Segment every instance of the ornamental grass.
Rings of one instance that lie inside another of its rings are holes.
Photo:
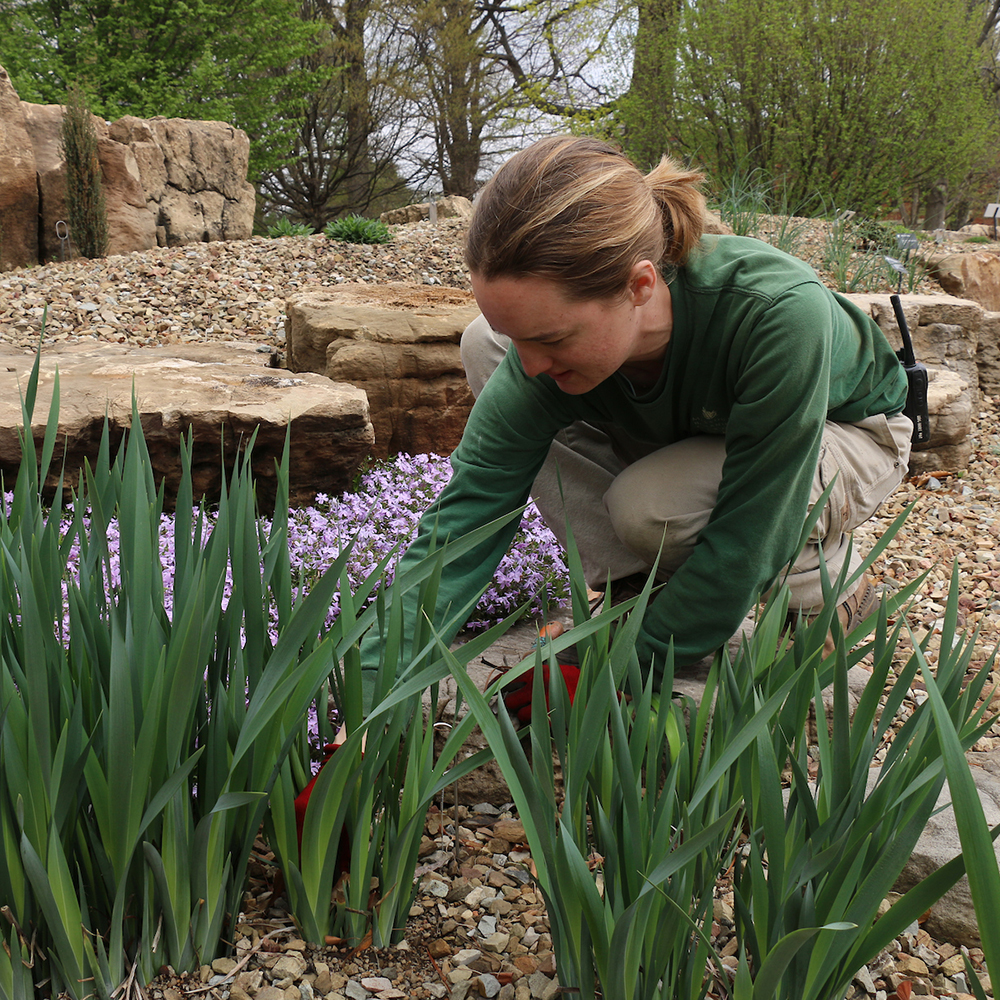
[[[965,684],[975,639],[957,633],[957,587],[945,617],[936,669],[929,667],[928,639],[914,646],[883,707],[878,706],[905,626],[905,604],[922,583],[920,579],[882,603],[875,618],[850,636],[842,635],[831,599],[817,619],[789,631],[787,588],[774,591],[733,661],[723,649],[712,664],[702,702],[658,694],[640,672],[633,644],[653,580],[639,597],[589,618],[577,560],[572,555],[576,626],[551,643],[550,665],[569,643],[584,651],[581,678],[571,705],[560,670],[549,669],[548,692],[535,668],[530,734],[515,729],[501,699],[489,700],[530,666],[542,665],[541,651],[482,693],[455,661],[451,671],[497,756],[524,825],[549,916],[560,984],[576,996],[612,1000],[699,1000],[709,994],[743,1000],[841,1000],[854,975],[968,871],[988,964],[1000,969],[1000,931],[994,917],[1000,879],[989,830],[963,753],[991,726],[981,697],[992,658]],[[879,908],[912,852],[947,780],[962,836],[963,854],[916,886],[879,917]],[[717,878],[733,871],[739,964],[733,976],[713,949],[710,932]],[[930,696],[899,729],[876,779],[870,776],[875,750],[894,725],[908,685],[919,672]],[[848,703],[847,670],[867,656],[873,664],[872,678],[852,718]],[[892,526],[858,573],[867,568],[902,525],[905,514]],[[818,741],[810,746],[807,723],[812,706],[818,706]],[[826,586],[828,595],[846,592],[858,575]],[[663,691],[671,691],[675,672],[671,655],[665,666]],[[824,642],[831,629],[837,641],[834,655],[825,655]],[[823,709],[823,690],[833,685],[832,710]],[[874,624],[874,638],[857,644]]]
[[[183,476],[174,519],[165,521],[137,416],[119,454],[111,457],[108,433],[77,491],[43,506],[40,491],[55,451],[58,381],[40,453],[24,433],[21,473],[0,511],[0,905],[10,924],[0,948],[0,997],[127,995],[166,965],[189,970],[223,953],[238,918],[252,844],[262,827],[280,863],[293,915],[307,940],[388,945],[399,939],[414,896],[417,855],[427,809],[442,789],[495,753],[524,824],[550,920],[560,982],[586,999],[702,998],[840,1000],[854,973],[967,871],[988,964],[1000,970],[1000,928],[993,919],[1000,874],[964,752],[994,720],[982,718],[988,662],[966,683],[975,639],[957,633],[957,596],[949,602],[935,663],[926,639],[900,660],[906,603],[921,581],[884,600],[867,643],[840,634],[832,600],[815,622],[787,627],[788,590],[775,590],[736,657],[716,656],[701,704],[670,696],[676,671],[669,657],[661,693],[642,674],[633,646],[653,580],[638,598],[590,617],[580,561],[571,543],[569,558],[575,627],[545,648],[551,665],[569,643],[583,651],[582,675],[571,705],[559,670],[534,670],[532,725],[518,730],[494,694],[543,658],[540,650],[482,693],[465,670],[529,606],[527,599],[453,651],[439,635],[473,615],[482,595],[473,594],[442,623],[435,604],[442,572],[521,511],[439,548],[385,585],[398,553],[391,544],[373,554],[360,529],[339,540],[326,565],[305,571],[293,557],[287,499],[287,457],[278,471],[278,512],[270,522],[258,517],[248,456],[237,464],[212,515],[192,502],[190,441],[182,444]],[[911,890],[879,917],[879,905],[904,865],[946,781],[954,802],[964,854]],[[709,938],[715,882],[733,869],[739,965],[731,978]],[[381,654],[372,711],[363,711],[357,641],[375,628]],[[451,674],[464,701],[442,746],[432,732],[438,683]],[[341,725],[346,739],[316,778],[299,838],[294,801],[311,776],[315,742],[330,742]],[[847,703],[847,670],[868,656],[873,676],[853,717]],[[895,718],[908,685],[919,673],[929,697],[901,726]],[[491,748],[465,760],[458,751],[478,723]],[[875,751],[892,728],[898,729],[876,780],[868,772]],[[37,362],[23,400],[24,427],[30,427],[38,380]],[[811,705],[818,706],[818,740],[805,739]],[[899,518],[863,565],[868,567],[904,522]],[[885,705],[879,706],[892,667],[898,672]],[[404,629],[404,598],[419,611]],[[830,629],[838,640],[833,657],[823,653]],[[839,578],[826,592],[843,593],[853,581]],[[833,686],[832,709],[823,709],[822,691]]]
[[[383,622],[398,639],[399,599],[415,588],[429,607],[442,566],[493,529],[440,550],[392,587],[392,596],[370,600],[392,551],[355,587],[348,583],[349,543],[309,585],[296,584],[288,546],[287,455],[278,473],[278,515],[264,523],[257,513],[248,451],[234,470],[211,517],[192,501],[190,440],[181,444],[183,474],[170,539],[172,564],[166,574],[160,555],[164,525],[162,490],[156,490],[137,412],[122,450],[112,459],[107,428],[94,466],[85,468],[77,491],[44,505],[39,491],[51,464],[58,424],[58,379],[39,455],[29,434],[21,433],[22,461],[16,484],[0,510],[0,905],[9,923],[0,952],[0,997],[7,998],[63,993],[71,997],[127,995],[166,966],[189,971],[225,952],[239,914],[252,844],[267,818],[301,924],[317,940],[349,919],[357,937],[370,928],[378,940],[390,939],[408,910],[426,793],[449,781],[444,755],[434,759],[419,709],[419,692],[448,668],[435,656],[405,664],[388,643],[378,686],[383,703],[365,720],[352,681],[358,636]],[[309,780],[311,707],[328,729],[327,691],[332,683],[351,735],[341,759],[348,762],[367,731],[367,748],[350,794],[326,787],[341,779],[341,761],[319,777],[302,858],[283,841],[285,799]],[[338,917],[322,873],[330,841],[321,839],[331,808],[356,830],[348,904],[359,912]],[[38,381],[37,360],[23,399],[23,426],[30,427]],[[496,628],[470,645],[470,654],[493,640]],[[342,610],[331,624],[327,616],[339,590]],[[378,899],[368,898],[373,878],[382,886]],[[469,615],[479,595],[455,614]]]

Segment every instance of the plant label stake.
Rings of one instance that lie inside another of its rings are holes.
[[[899,274],[897,289],[897,294],[902,291],[902,283],[903,277],[909,274],[909,256],[911,251],[918,249],[919,245],[916,237],[910,233],[903,233],[896,236],[897,245],[903,252],[903,261],[885,254],[884,260]]]
[[[69,238],[69,231],[67,223],[63,220],[58,220],[55,224],[55,233],[60,242],[60,257],[61,261],[66,261],[66,256],[67,246]]]
[[[915,444],[926,443],[930,438],[928,403],[927,393],[928,377],[926,366],[916,361],[911,339],[898,295],[894,294],[890,298],[902,339],[903,346],[896,354],[902,365],[907,377],[908,389],[906,401],[903,412],[913,423],[911,442]]]
[[[899,274],[897,289],[897,295],[901,290],[903,276],[907,275],[908,271],[904,263],[898,259],[885,254],[884,259],[890,266],[894,270]]]
[[[992,218],[993,222],[993,239],[997,241],[997,217],[1000,212],[1000,204],[996,203],[990,203],[986,206],[983,217]]]

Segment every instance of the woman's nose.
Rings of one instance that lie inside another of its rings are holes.
[[[519,343],[515,345],[523,368],[528,377],[535,377],[547,371],[551,366],[551,359],[540,345],[528,343]]]

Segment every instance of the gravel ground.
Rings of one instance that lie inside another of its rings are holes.
[[[300,941],[279,897],[275,899],[265,844],[251,871],[252,888],[235,937],[235,958],[221,959],[190,977],[164,976],[150,987],[155,1000],[175,1000],[192,995],[264,1000],[344,1000],[481,996],[512,1000],[545,1000],[555,995],[554,962],[541,895],[531,881],[523,831],[513,815],[484,805],[448,811],[430,814],[422,856],[422,888],[407,925],[405,943],[396,949],[341,952],[333,945],[317,950]],[[0,273],[0,341],[33,350],[47,310],[46,338],[65,341],[93,339],[141,345],[241,339],[282,349],[285,298],[294,292],[355,281],[378,285],[396,281],[469,288],[461,253],[461,222],[394,227],[394,243],[369,247],[331,243],[322,236],[205,244],[54,264]],[[958,561],[961,612],[966,626],[980,629],[976,660],[984,660],[1000,638],[1000,446],[994,401],[987,398],[975,430],[975,450],[968,470],[908,481],[858,537],[867,544],[909,503],[915,509],[874,570],[881,587],[895,589],[926,570],[929,575],[909,614],[918,633],[934,631],[941,619],[953,562]],[[958,948],[915,929],[858,976],[849,996],[885,998],[910,995],[899,984],[912,981],[915,995],[966,995]],[[822,247],[828,225],[806,220],[798,251],[824,275]],[[731,932],[731,899],[721,884],[716,907],[716,941],[723,952],[735,947]],[[1000,747],[1000,728],[996,727],[975,749],[985,751]],[[964,252],[988,249],[978,244],[948,244],[946,249]],[[925,278],[915,290],[934,293],[941,289]]]
[[[461,250],[461,223],[447,220],[437,227],[424,223],[398,228],[392,245],[361,246],[331,242],[321,235],[199,244],[118,255],[92,261],[83,259],[0,273],[0,340],[28,348],[35,347],[47,308],[46,338],[60,341],[91,339],[141,346],[221,340],[236,340],[280,346],[284,342],[284,303],[290,295],[313,288],[331,287],[349,281],[379,284],[391,281],[469,288]]]

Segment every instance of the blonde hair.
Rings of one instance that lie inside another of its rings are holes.
[[[603,141],[584,137],[562,136],[539,140],[507,161],[485,186],[477,201],[466,242],[466,262],[471,272],[487,280],[500,277],[541,277],[559,282],[568,296],[582,301],[617,296],[625,292],[634,264],[647,258],[666,272],[684,263],[699,241],[705,226],[705,200],[700,188],[704,175],[684,168],[667,156],[647,177],[622,153]]]

